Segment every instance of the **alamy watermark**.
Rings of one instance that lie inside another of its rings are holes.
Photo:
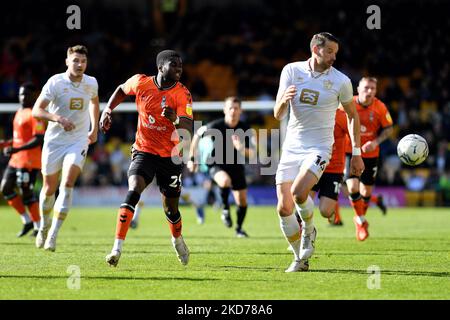
[[[366,13],[371,15],[367,18],[366,25],[369,30],[377,29],[381,29],[381,10],[379,6],[377,5],[371,5],[367,7]]]
[[[260,129],[256,130],[251,128],[246,130],[240,129],[225,129],[225,136],[220,130],[212,128],[207,129],[203,126],[201,121],[194,121],[194,130],[198,135],[212,139],[214,152],[209,154],[206,159],[202,159],[202,155],[196,152],[194,158],[194,163],[201,164],[203,160],[205,165],[220,164],[239,164],[260,165],[260,175],[275,175],[279,160],[281,147],[280,133],[280,129]],[[193,136],[189,131],[184,129],[178,129],[173,131],[171,138],[172,141],[179,141],[172,151],[173,155],[172,160],[175,164],[187,163],[190,159],[189,155]],[[250,157],[246,156],[244,149],[251,150],[253,155]],[[237,150],[237,145],[245,146],[243,150]],[[240,143],[233,143],[233,140],[238,140]],[[182,157],[177,156],[181,153]]]
[[[367,268],[367,272],[369,275],[367,281],[367,288],[371,290],[376,289],[381,289],[381,270],[379,266],[375,265],[372,265]]]
[[[81,271],[79,266],[77,265],[71,265],[67,267],[66,273],[70,274],[66,282],[67,286],[68,289],[73,290],[80,290],[81,286]]]
[[[67,7],[66,12],[66,13],[71,15],[66,19],[66,25],[69,30],[77,29],[80,30],[81,28],[81,10],[79,6],[77,5],[71,5]]]

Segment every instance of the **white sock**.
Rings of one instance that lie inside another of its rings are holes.
[[[40,221],[36,221],[38,222],[33,222],[34,230],[39,230],[40,225]]]
[[[300,216],[302,220],[303,230],[305,230],[306,234],[310,234],[313,230],[314,228],[313,219],[313,215],[314,203],[310,196],[308,196],[307,200],[303,203],[300,204],[296,203],[295,204],[296,209]]]
[[[50,196],[46,196],[42,189],[40,194],[39,201],[39,205],[41,221],[40,227],[43,229],[48,228],[50,223],[50,214],[53,208],[55,202],[55,198],[54,194]]]
[[[364,216],[356,216],[355,221],[356,219],[356,222],[360,225],[362,225],[366,220]]]
[[[28,214],[28,213],[25,212],[25,213],[20,214],[20,217],[23,224],[27,224],[27,223],[31,222],[31,220]]]
[[[295,260],[300,260],[299,256],[300,248],[300,227],[298,222],[294,214],[290,215],[291,216],[283,217],[279,216],[280,220],[280,227],[283,233],[289,244],[292,248],[295,256]]]
[[[144,203],[140,202],[136,205],[134,213],[132,220],[134,222],[138,222],[139,217],[143,206],[143,204]]]
[[[58,219],[57,217],[53,217],[51,227],[48,234],[48,237],[55,237],[57,236],[60,229],[64,221],[64,219]]]
[[[59,193],[58,197],[55,202],[54,207],[54,211],[57,212],[68,212],[72,204],[72,200],[73,188],[65,187],[60,187],[59,189]]]
[[[122,252],[122,248],[124,240],[122,239],[115,239],[115,240],[112,251],[117,251]]]

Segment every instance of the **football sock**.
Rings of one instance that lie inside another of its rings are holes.
[[[18,214],[22,215],[26,214],[26,209],[22,201],[22,199],[21,197],[14,193],[14,194],[8,197],[4,197],[7,198],[7,203],[16,210]]]
[[[375,204],[379,203],[378,202],[378,197],[375,195],[371,195],[370,198],[370,202],[374,203]]]
[[[143,204],[142,202],[138,202],[138,203],[135,208],[134,214],[132,220],[132,221],[136,221],[135,222],[139,220],[140,214],[142,210]]]
[[[301,231],[300,226],[295,216],[293,214],[286,217],[279,216],[280,220],[280,227],[285,237],[289,244],[292,248],[295,256],[295,260],[300,260],[299,256],[300,248],[300,243]]]
[[[226,188],[220,188],[220,192],[222,200],[223,209],[228,210],[229,210],[230,206],[229,205],[229,200],[230,188],[228,187],[224,187]]]
[[[303,222],[303,231],[304,229],[307,234],[309,234],[314,231],[313,217],[313,213],[314,203],[310,196],[308,196],[306,201],[302,203],[299,204],[295,202],[295,207]]]
[[[128,229],[134,214],[136,204],[137,204],[140,198],[140,193],[130,190],[129,190],[126,197],[125,202],[121,204],[118,212],[116,230],[116,239],[125,240]],[[120,249],[121,251],[121,246]]]
[[[365,215],[370,204],[371,198],[371,196],[366,196],[368,197],[362,197],[363,201],[363,207],[362,205],[363,211],[363,215]]]
[[[39,199],[39,206],[41,221],[41,228],[45,228],[49,225],[50,221],[50,212],[52,211],[55,201],[55,196],[54,194],[50,196],[46,196],[42,188]]]
[[[67,213],[69,210],[72,204],[72,202],[73,188],[62,186],[59,189],[59,194],[54,204],[54,211],[59,213],[62,212]]]
[[[166,216],[172,236],[175,238],[177,238],[181,236],[182,226],[182,221],[181,216],[179,210],[178,212],[174,214],[169,211],[165,212]]]
[[[68,213],[69,212],[59,212],[55,211],[54,214],[52,221],[52,222],[48,235],[48,237],[56,237]]]
[[[336,201],[334,215],[334,222],[336,223],[341,221],[340,210],[339,202]]]
[[[31,220],[28,214],[26,212],[21,214],[20,213],[20,217],[23,224],[26,224],[31,222]]]
[[[361,196],[359,192],[355,192],[357,193],[350,194],[349,197],[350,203],[353,208],[356,215],[363,218],[361,219],[364,220],[365,220],[363,216],[364,216],[363,201]]]
[[[236,230],[241,230],[242,226],[243,223],[247,212],[247,206],[238,206],[237,211],[237,225]]]
[[[32,221],[35,222],[39,222],[40,220],[39,209],[39,205],[37,201],[35,201],[27,205],[31,218]]]

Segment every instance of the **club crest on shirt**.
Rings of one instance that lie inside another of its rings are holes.
[[[192,106],[191,104],[187,104],[186,107],[186,114],[189,114],[187,115],[192,116]]]
[[[312,105],[316,105],[320,94],[318,91],[307,89],[306,88],[301,90],[299,101],[303,103]]]
[[[329,90],[332,88],[333,84],[333,82],[329,80],[323,80],[323,83],[324,89]]]
[[[70,110],[82,110],[83,108],[84,101],[83,98],[72,98],[71,97],[69,106]]]

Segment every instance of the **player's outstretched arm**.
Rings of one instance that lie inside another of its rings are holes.
[[[111,96],[108,102],[106,107],[101,114],[99,126],[102,132],[104,133],[110,129],[112,122],[111,114],[112,110],[116,107],[122,102],[124,101],[127,95],[125,93],[122,88],[123,85],[119,85]]]
[[[361,156],[360,137],[360,123],[358,114],[355,106],[353,100],[342,105],[345,111],[347,116],[348,126],[348,130],[352,143],[353,148],[352,153],[352,157],[350,165],[350,169],[351,173],[355,175],[360,176],[364,170],[364,163]]]
[[[6,147],[2,153],[6,156],[10,156],[10,155],[18,152],[24,150],[28,150],[33,148],[37,146],[42,146],[44,141],[44,135],[40,134],[37,134],[30,140],[25,144],[20,147],[15,148],[11,146]]]
[[[391,126],[384,128],[380,133],[376,139],[369,141],[366,142],[362,147],[362,151],[365,152],[370,152],[374,150],[379,145],[389,137],[393,134],[393,128],[394,127]]]
[[[99,97],[97,96],[94,98],[92,98],[89,104],[89,112],[91,125],[91,129],[88,135],[90,145],[91,144],[95,143],[97,141],[98,133],[99,113]]]
[[[65,131],[70,131],[76,128],[73,122],[66,118],[56,114],[45,111],[50,101],[40,96],[36,101],[33,107],[32,112],[32,116],[37,119],[56,122],[60,124],[63,127]]]

